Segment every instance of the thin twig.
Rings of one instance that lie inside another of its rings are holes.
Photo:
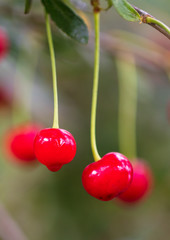
[[[159,21],[157,22],[161,22],[158,20],[150,14],[143,10],[133,5],[132,5],[137,12],[138,12],[141,17],[141,20],[142,22],[147,24],[151,26],[160,32],[164,35],[169,39],[170,39],[170,34],[161,26],[155,23],[148,22],[147,19],[148,18],[154,18],[152,19]],[[170,30],[167,26],[163,24],[168,30],[169,32]]]

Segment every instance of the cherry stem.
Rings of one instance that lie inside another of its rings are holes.
[[[116,61],[118,74],[119,90],[119,109],[118,117],[119,139],[119,144],[120,152],[124,154],[129,158],[132,159],[136,159],[137,154],[135,153],[137,152],[136,147],[136,126],[137,104],[137,75],[134,56],[130,54],[124,54],[118,56]]]
[[[47,12],[45,12],[46,27],[48,43],[50,52],[51,62],[52,72],[53,86],[54,104],[54,111],[53,124],[52,128],[59,128],[58,108],[58,101],[57,84],[57,78],[56,67],[55,56],[53,43],[51,30],[49,16]]]
[[[94,64],[94,71],[93,86],[92,97],[91,116],[91,143],[92,153],[95,161],[97,161],[101,159],[101,158],[98,152],[96,142],[96,116],[97,102],[98,90],[99,72],[100,54],[100,17],[100,13],[94,11],[94,15],[95,33],[95,45]]]

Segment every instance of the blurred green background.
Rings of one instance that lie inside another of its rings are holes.
[[[144,202],[131,206],[126,206],[119,203],[115,200],[110,202],[102,202],[89,196],[82,187],[81,176],[84,167],[93,161],[90,145],[90,119],[93,67],[93,39],[91,35],[88,46],[83,46],[70,40],[53,25],[53,30],[58,76],[59,104],[59,113],[60,127],[69,130],[74,136],[77,143],[77,154],[74,160],[70,164],[66,165],[57,173],[51,173],[43,166],[29,167],[21,166],[6,158],[3,151],[3,145],[6,131],[13,126],[13,120],[19,124],[26,121],[31,117],[32,121],[40,122],[45,127],[51,127],[53,115],[53,98],[50,60],[43,17],[43,9],[39,1],[34,1],[31,13],[25,16],[23,13],[24,9],[24,1],[18,0],[0,0],[0,27],[6,28],[10,41],[10,52],[6,58],[0,62],[0,86],[4,88],[10,96],[14,96],[16,109],[14,114],[12,106],[0,107],[0,116],[1,149],[0,160],[0,201],[25,234],[31,240],[129,240],[152,240],[169,239],[170,229],[170,146],[170,118],[169,114],[170,90],[168,75],[170,71],[170,47],[169,40],[152,28],[143,24],[127,22],[120,17],[113,8],[101,14],[101,61],[99,91],[97,114],[97,142],[99,151],[101,155],[111,151],[119,151],[118,140],[118,83],[115,59],[120,48],[130,51],[135,57],[137,65],[138,79],[137,143],[138,156],[146,160],[152,168],[155,180],[153,192]],[[169,13],[170,9],[170,0],[150,0],[146,1],[134,0],[130,2],[147,11],[168,25],[170,21]],[[92,32],[93,26],[92,8],[88,7],[87,14]],[[102,39],[107,35],[110,39],[109,43]],[[128,33],[136,34],[129,38]],[[126,31],[121,33],[116,30]],[[78,2],[83,4],[83,0]]]

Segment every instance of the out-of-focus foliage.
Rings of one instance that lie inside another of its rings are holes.
[[[19,166],[5,156],[3,146],[5,133],[14,123],[20,123],[30,118],[41,123],[46,127],[51,127],[53,114],[53,103],[51,69],[50,60],[43,17],[44,13],[39,1],[33,1],[32,12],[28,15],[24,15],[24,1],[19,0],[13,1],[8,0],[0,2],[0,25],[8,32],[11,44],[10,51],[6,59],[0,62],[0,83],[15,100],[15,114],[11,107],[0,108],[0,131],[1,143],[0,166],[0,200],[30,240],[73,240],[152,240],[169,239],[170,212],[170,206],[170,123],[167,116],[168,104],[170,100],[170,88],[168,76],[169,62],[169,40],[148,26],[127,22],[115,12],[102,13],[101,20],[101,34],[102,42],[98,108],[97,113],[97,138],[98,148],[101,156],[110,151],[119,151],[118,142],[117,108],[118,104],[118,87],[115,61],[116,53],[121,50],[136,52],[135,56],[137,64],[138,78],[137,144],[139,157],[144,159],[150,164],[155,177],[154,190],[147,200],[131,207],[122,205],[115,200],[111,202],[101,202],[89,196],[82,187],[81,176],[84,167],[93,161],[90,146],[90,110],[93,70],[93,40],[91,36],[89,46],[82,46],[69,39],[64,35],[53,25],[53,33],[58,74],[60,126],[72,132],[77,142],[77,154],[75,159],[56,173],[51,173],[43,166],[38,165],[34,167],[26,168]],[[156,12],[158,17],[168,23],[170,19],[168,15],[170,7],[169,0],[159,0],[141,1],[128,1],[134,3],[154,15]],[[126,35],[116,38],[116,34],[111,45],[105,45],[104,34],[118,29],[125,30],[135,34],[136,45]],[[155,46],[151,55],[147,56],[148,52],[153,48],[146,46],[146,41],[151,40],[163,47],[165,51],[162,56]],[[91,23],[93,19],[91,12],[87,14]],[[161,56],[160,67],[155,63]],[[139,45],[138,37],[143,37]],[[115,45],[117,38],[119,44]],[[131,77],[127,75],[127,81]]]

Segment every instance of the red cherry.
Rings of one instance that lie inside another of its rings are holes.
[[[65,164],[66,164],[73,160],[74,157],[76,153],[76,143],[74,138],[71,134],[71,133],[63,129],[51,128],[47,128],[49,129],[44,129],[39,132],[36,137],[34,143],[34,148],[35,154],[37,158],[42,164],[46,165],[49,170],[54,171],[58,171],[64,163]]]
[[[108,201],[116,197],[121,193],[125,191],[129,186],[132,180],[133,173],[133,169],[131,164],[127,158],[123,155],[114,151],[103,156],[99,161],[92,163],[85,168],[82,175],[82,182],[85,189],[90,195],[100,200],[107,201]]]
[[[135,162],[134,161],[133,168],[134,171],[132,183],[131,184],[127,190],[119,196],[119,199],[123,201],[123,202],[132,203],[136,202],[144,198],[148,193],[151,189],[152,183],[152,179],[153,179],[151,171],[148,165],[144,162],[140,160],[139,160]]]
[[[7,34],[1,27],[0,29],[0,59],[4,57],[8,51],[9,46],[9,42]]]
[[[18,126],[10,131],[7,135],[6,140],[6,148],[9,154],[21,161],[24,162],[31,162],[35,160],[36,158],[34,152],[33,146],[34,142],[34,139],[37,133],[40,129],[40,126],[38,125],[29,123],[29,124]]]

